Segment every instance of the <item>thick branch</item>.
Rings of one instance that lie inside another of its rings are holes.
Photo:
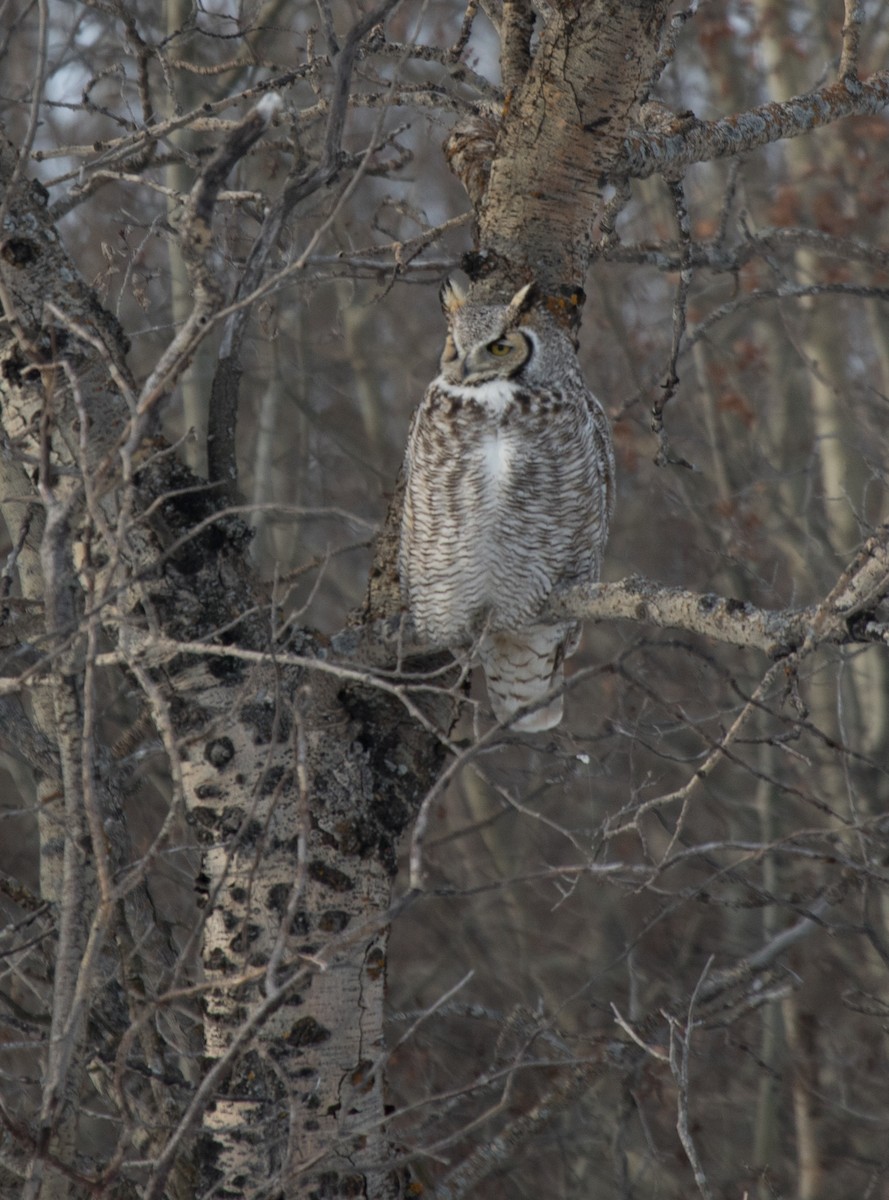
[[[755,648],[773,656],[801,644],[814,616],[815,609],[783,610],[762,609],[743,601],[710,593],[696,593],[682,588],[667,588],[639,577],[630,577],[617,583],[583,585],[569,589],[551,600],[549,608],[550,615],[591,620],[629,620],[664,628],[679,629],[730,645]]]
[[[783,655],[809,639],[837,644],[884,642],[889,638],[888,624],[865,619],[889,592],[889,547],[884,533],[869,539],[823,603],[804,609],[767,610],[736,599],[661,586],[635,576],[613,584],[592,584],[568,589],[551,599],[548,610],[551,615],[593,620],[620,619],[640,621],[661,627],[682,629],[723,643],[760,649],[771,656]]]
[[[790,652],[808,640],[837,644],[889,642],[889,622],[870,618],[889,592],[889,540],[886,529],[867,541],[821,605],[798,609],[763,609],[740,599],[667,587],[634,575],[615,583],[586,584],[563,589],[551,595],[542,619],[625,620],[687,631],[720,643],[758,649],[773,657]],[[382,665],[403,657],[441,648],[417,642],[408,617],[397,618],[395,608],[380,605],[367,611],[368,623],[364,628],[347,630],[332,639],[332,649],[341,658]]]
[[[889,71],[881,71],[863,83],[847,78],[806,95],[764,105],[746,112],[709,122],[697,122],[684,132],[667,135],[630,135],[624,142],[622,159],[613,174],[645,179],[656,173],[673,174],[692,164],[743,153],[760,146],[801,135],[851,116],[871,115],[881,111],[889,102]]]
[[[509,92],[523,82],[531,62],[530,44],[534,21],[534,15],[530,0],[505,0],[503,8],[503,19],[501,27],[501,75],[504,88]]]

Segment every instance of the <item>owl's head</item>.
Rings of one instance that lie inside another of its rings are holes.
[[[527,284],[505,305],[481,305],[468,302],[465,294],[455,282],[449,280],[441,290],[442,306],[447,317],[449,330],[441,360],[441,373],[449,383],[467,386],[473,386],[499,379],[510,379],[539,370],[542,344],[533,309],[533,284]]]

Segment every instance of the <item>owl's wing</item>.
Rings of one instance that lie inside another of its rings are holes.
[[[412,469],[416,454],[416,443],[418,435],[418,427],[423,417],[429,390],[415,409],[411,418],[405,452],[402,463],[402,474],[404,487],[402,501],[402,519],[399,542],[397,566],[403,602],[409,605],[410,579],[410,558],[409,549],[414,544],[415,532],[415,517],[412,500]]]
[[[555,689],[560,689],[564,679],[563,659],[576,648],[578,626],[562,624],[557,626],[536,625],[516,632],[491,632],[483,635],[478,644],[478,656],[484,670],[489,697],[495,717],[502,722],[510,720],[519,709],[534,703]],[[543,731],[558,726],[563,716],[563,694],[559,691],[548,703],[513,722],[512,728],[526,732]]]
[[[604,492],[604,514],[599,541],[603,550],[614,509],[615,503],[615,478],[616,468],[611,427],[606,414],[597,398],[587,390],[587,406],[592,422],[592,430],[597,479]]]

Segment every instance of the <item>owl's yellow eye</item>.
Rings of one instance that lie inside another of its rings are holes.
[[[511,342],[501,339],[489,343],[487,347],[488,351],[495,357],[503,357],[509,354],[513,348]]]

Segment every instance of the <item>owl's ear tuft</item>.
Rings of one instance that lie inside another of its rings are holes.
[[[460,285],[449,278],[441,287],[439,295],[441,304],[444,311],[448,316],[454,315],[466,302],[467,297]]]
[[[521,288],[513,297],[509,304],[508,309],[511,322],[516,322],[522,314],[526,312],[536,301],[536,286],[533,280]]]

